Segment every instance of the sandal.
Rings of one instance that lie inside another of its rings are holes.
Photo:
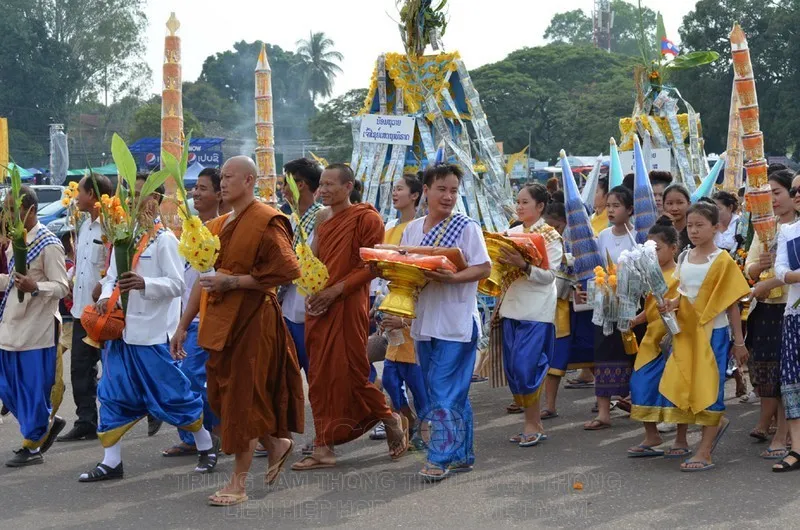
[[[726,432],[730,425],[730,420],[723,416],[719,430],[714,439],[710,452],[713,453],[716,447]]]
[[[531,447],[535,446],[541,442],[547,440],[547,435],[543,433],[539,432],[539,433],[528,434],[524,434],[524,433],[520,435],[519,447]]]
[[[584,430],[591,431],[597,431],[607,429],[611,427],[611,423],[601,421],[597,417],[584,425]]]
[[[166,450],[162,451],[162,456],[167,457],[193,456],[197,454],[196,446],[190,446],[183,443],[179,443]]]
[[[676,447],[670,447],[664,454],[664,458],[672,459],[673,458],[679,458],[688,456],[692,454],[692,450],[690,448]]]
[[[290,468],[294,471],[307,471],[311,470],[333,468],[337,464],[334,462],[325,462],[313,456],[305,456],[299,461],[294,463]]]
[[[569,379],[563,388],[570,389],[585,389],[594,387],[594,381],[587,381],[575,378],[576,379]]]
[[[471,383],[480,383],[488,381],[488,378],[480,375],[474,374],[471,379]]]
[[[548,409],[543,409],[540,414],[540,419],[544,420],[549,419],[557,418],[559,416],[557,412],[556,411],[552,411]]]
[[[699,472],[711,470],[715,467],[715,464],[711,462],[695,461],[686,460],[681,464],[680,471],[683,472]],[[699,466],[700,467],[688,467],[691,466]]]
[[[396,435],[394,434],[390,437],[387,429],[387,442],[389,447],[391,460],[396,460],[400,458],[408,451],[409,445],[409,421],[407,417],[403,415],[399,415],[402,431],[400,440],[396,439],[392,440]]]
[[[95,482],[116,479],[122,479],[124,476],[124,471],[122,462],[114,468],[99,462],[94,469],[87,473],[80,474],[79,482]]]
[[[417,473],[427,482],[439,482],[447,478],[452,471],[451,469],[447,468],[428,462],[426,462],[422,469]],[[443,472],[440,474],[434,474],[430,472],[432,470],[438,470]]]
[[[208,498],[208,504],[211,506],[234,506],[248,501],[249,497],[244,493],[241,494],[225,493],[218,491]],[[221,499],[231,499],[228,503]],[[214,500],[216,499],[220,499],[222,500]]]
[[[194,471],[201,473],[211,473],[215,468],[218,462],[218,457],[220,449],[220,438],[212,435],[212,446],[209,450],[197,452],[198,456],[198,462]]]
[[[780,462],[772,466],[772,472],[786,472],[795,470],[800,469],[800,454],[794,451],[790,451],[787,455],[787,457],[791,457],[795,460],[792,464],[786,461],[786,457]]]
[[[524,412],[524,409],[518,405],[514,402],[513,402],[505,408],[508,414],[519,414]]]
[[[271,486],[278,478],[288,457],[290,456],[293,450],[294,446],[294,442],[290,440],[290,445],[277,463],[273,466],[269,466],[267,472],[265,476],[265,486]]]
[[[766,432],[762,431],[757,428],[754,428],[749,434],[749,436],[756,439],[760,442],[764,442],[768,440],[768,436]]]
[[[773,449],[769,448],[766,450],[761,452],[759,456],[764,459],[769,460],[783,460],[790,452],[785,448],[781,448]]]
[[[664,456],[665,452],[659,449],[656,449],[652,446],[648,446],[644,444],[637,445],[639,446],[628,449],[627,453],[628,457],[632,458],[653,457],[657,457]]]
[[[469,464],[457,464],[448,466],[448,470],[453,474],[462,473],[467,473],[473,471],[473,466]]]

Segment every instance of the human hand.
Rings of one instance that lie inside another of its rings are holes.
[[[528,264],[527,263],[519,252],[515,249],[513,251],[502,247],[500,256],[498,259],[499,262],[504,265],[509,265],[523,270],[527,269]]]
[[[316,294],[306,298],[306,310],[309,315],[315,317],[326,313],[335,300],[341,295],[343,287],[342,284],[337,284],[327,288]]]
[[[179,326],[177,329],[170,342],[170,353],[173,359],[177,361],[182,360],[186,358],[186,353],[183,349],[183,343],[185,340],[186,334],[186,330]]]
[[[768,270],[774,266],[776,254],[773,252],[762,252],[759,256],[758,265],[761,270]]]
[[[381,322],[381,326],[384,331],[391,331],[404,328],[404,323],[402,318],[394,315],[386,314]]]
[[[659,312],[662,314],[668,313],[677,310],[679,306],[679,298],[671,299],[667,298],[663,300],[663,303],[657,305]]]
[[[754,287],[752,291],[752,297],[760,301],[765,300],[768,296],[770,292],[769,286],[764,282],[758,282]]]
[[[103,298],[99,300],[98,300],[95,305],[97,313],[100,315],[104,315],[107,311],[107,308],[109,299],[107,298]]]
[[[145,282],[143,277],[133,271],[129,271],[122,274],[119,279],[118,285],[121,293],[124,293],[135,290],[145,290]]]
[[[441,268],[434,271],[424,271],[425,277],[429,280],[444,284],[455,283],[455,273],[447,269],[441,269]]]
[[[577,305],[585,305],[588,301],[588,292],[581,289],[581,285],[576,285],[574,295],[574,303]]]
[[[738,345],[734,344],[731,351],[739,367],[747,363],[749,358],[749,354],[748,350],[744,344]]]
[[[35,291],[38,287],[37,282],[28,276],[22,275],[14,271],[13,276],[14,282],[18,290],[25,293],[30,293]]]
[[[217,272],[212,276],[201,276],[198,281],[202,287],[204,289],[209,292],[214,292],[223,293],[228,291],[237,289],[239,285],[239,280],[237,276]]]

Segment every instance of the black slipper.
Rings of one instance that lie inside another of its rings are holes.
[[[790,451],[787,455],[787,457],[793,457],[796,461],[793,463],[788,463],[785,458],[780,462],[776,464],[772,467],[772,472],[786,472],[795,470],[800,469],[800,454],[794,451]]]
[[[122,461],[115,469],[102,463],[98,463],[94,469],[87,473],[82,474],[79,478],[79,482],[94,482],[115,479],[122,479],[124,474]]]

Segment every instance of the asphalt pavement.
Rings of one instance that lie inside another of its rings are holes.
[[[475,415],[475,471],[457,475],[439,484],[423,484],[416,475],[425,458],[412,452],[397,462],[390,461],[385,443],[362,438],[338,449],[338,468],[300,473],[287,470],[270,490],[262,484],[267,459],[255,459],[248,503],[236,507],[220,508],[206,506],[206,497],[224,484],[233,466],[232,457],[223,457],[215,473],[207,476],[192,473],[195,461],[193,457],[163,458],[160,451],[177,442],[176,430],[166,424],[155,437],[147,438],[147,423],[142,421],[123,438],[124,479],[92,484],[78,483],[78,476],[103,458],[99,441],[56,443],[47,454],[44,464],[20,469],[0,467],[0,519],[3,528],[18,530],[57,528],[70,529],[162,528],[166,529],[347,527],[352,528],[523,528],[555,527],[642,528],[739,528],[800,528],[799,472],[779,475],[770,471],[771,463],[757,456],[767,446],[747,436],[758,417],[758,405],[741,404],[733,396],[733,382],[728,382],[730,428],[715,452],[716,469],[700,473],[680,473],[679,461],[660,458],[627,458],[626,449],[642,441],[641,426],[615,410],[611,430],[584,432],[581,424],[592,417],[593,390],[560,390],[559,417],[545,422],[549,439],[536,447],[522,449],[506,440],[520,431],[521,417],[504,412],[511,398],[507,389],[492,389],[489,383],[474,384],[470,393]],[[17,422],[8,415],[0,426],[0,457],[4,462],[21,443]],[[60,414],[72,425],[74,410],[69,384]],[[689,442],[699,441],[699,431],[691,429]],[[65,357],[65,374],[69,374],[69,358]],[[311,426],[311,414],[307,408],[307,426]],[[287,464],[301,458],[298,451]],[[667,445],[674,435],[665,434]],[[302,434],[296,441],[307,442]]]

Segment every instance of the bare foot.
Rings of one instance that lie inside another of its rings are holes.
[[[389,448],[389,454],[392,459],[396,459],[403,455],[408,450],[408,419],[399,415],[396,413],[392,413],[392,420],[383,420],[387,430],[387,441]]]

